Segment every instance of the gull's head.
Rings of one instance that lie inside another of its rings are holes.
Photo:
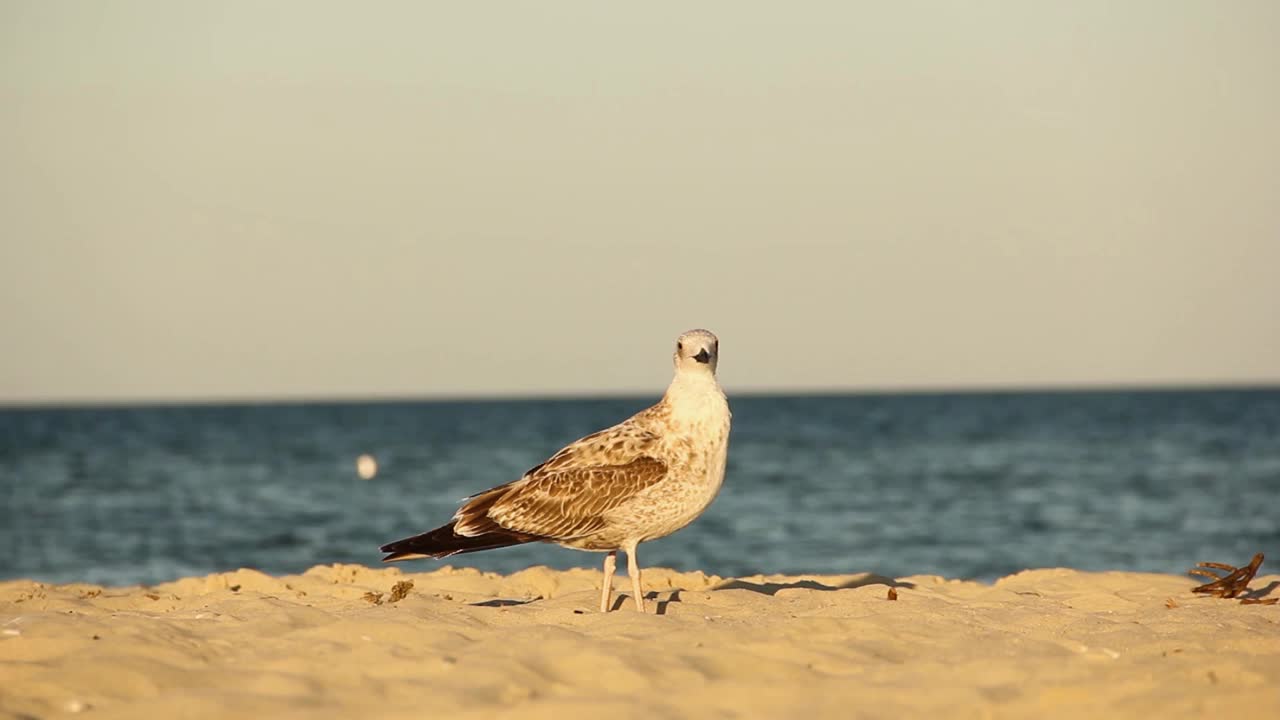
[[[678,337],[673,359],[677,373],[686,372],[707,372],[714,374],[717,366],[718,358],[718,338],[708,330],[696,329],[685,332]]]

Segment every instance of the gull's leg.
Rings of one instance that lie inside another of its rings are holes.
[[[632,544],[626,551],[628,558],[628,573],[632,581],[633,589],[633,593],[637,610],[642,613],[645,612],[644,603],[644,598],[641,587],[640,569],[638,565],[636,546]]]
[[[616,565],[616,551],[610,551],[605,557],[603,567],[604,576],[601,595],[601,612],[608,612],[611,595],[612,585],[612,579]]]

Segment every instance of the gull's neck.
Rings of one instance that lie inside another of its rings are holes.
[[[668,396],[677,393],[681,394],[686,393],[722,392],[714,373],[709,370],[697,369],[682,369],[676,371],[667,391]]]
[[[711,414],[717,414],[721,408],[727,409],[724,394],[714,374],[708,370],[677,370],[664,396],[664,401],[670,408],[674,416],[691,420]]]

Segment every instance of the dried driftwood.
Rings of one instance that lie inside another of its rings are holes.
[[[1210,578],[1211,582],[1193,588],[1191,592],[1205,594],[1220,598],[1235,598],[1248,591],[1248,584],[1255,576],[1264,559],[1264,555],[1259,553],[1254,556],[1249,564],[1238,568],[1224,563],[1206,562],[1198,563],[1196,568],[1189,570],[1189,574]],[[1241,598],[1241,604],[1263,604],[1270,605],[1280,602],[1280,598]]]

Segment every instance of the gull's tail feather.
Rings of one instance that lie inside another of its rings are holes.
[[[456,521],[452,521],[446,525],[428,532],[393,542],[381,547],[380,551],[387,553],[382,562],[390,562],[420,558],[442,558],[457,554],[500,548],[527,543],[540,539],[533,536],[511,532],[493,531],[473,536],[460,535],[455,531]]]

